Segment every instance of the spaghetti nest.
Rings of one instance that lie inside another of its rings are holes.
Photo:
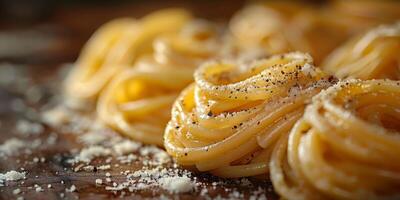
[[[237,65],[225,61],[204,63],[194,74],[195,82],[184,90],[177,99],[173,107],[171,120],[168,124],[164,136],[164,145],[169,154],[173,156],[180,165],[194,165],[201,171],[210,171],[214,174],[223,177],[242,177],[268,174],[268,163],[270,154],[278,139],[289,132],[292,126],[302,115],[305,104],[312,96],[335,81],[334,77],[329,77],[312,65],[312,59],[309,55],[300,53],[291,53],[282,55],[273,56],[267,59],[258,60],[249,66]]]
[[[153,46],[154,50],[153,55],[145,56],[138,60],[133,68],[125,70],[118,74],[115,78],[101,95],[98,102],[97,110],[99,118],[108,125],[118,130],[123,134],[135,140],[150,144],[156,144],[161,146],[163,143],[163,133],[166,125],[170,117],[171,106],[181,90],[193,81],[193,71],[200,62],[216,55],[218,48],[219,27],[213,24],[203,21],[195,20],[184,26],[178,33],[166,34],[156,38]]]
[[[286,32],[282,31],[287,27],[287,23],[282,15],[273,9],[260,5],[252,5],[244,8],[234,15],[229,24],[229,30],[231,35],[232,45],[242,51],[253,51],[257,50],[262,51],[268,54],[276,54],[289,51],[291,48],[289,41],[288,41]]]
[[[272,5],[264,4],[257,4],[246,7],[234,15],[229,24],[229,29],[232,39],[233,46],[242,51],[253,51],[257,50],[262,51],[267,55],[279,54],[294,51],[300,51],[310,53],[314,59],[315,63],[319,64],[329,53],[355,32],[359,30],[353,21],[331,10],[316,10],[309,6],[292,4],[286,5],[280,5]],[[331,15],[335,15],[334,19]]]
[[[400,80],[400,59],[399,55],[400,47],[400,22],[390,25],[383,25],[371,30],[360,37],[355,38],[333,52],[325,61],[323,65],[325,70],[341,78],[347,78],[345,77],[364,79],[364,80],[368,79],[387,78],[395,80]]]
[[[372,80],[368,81],[352,80],[340,83],[322,92],[313,99],[312,103],[308,106],[302,119],[298,121],[292,130],[287,143],[286,138],[282,139],[279,146],[274,151],[270,165],[272,182],[276,191],[285,198],[290,199],[400,199],[400,194],[398,190],[400,183],[400,133],[400,82],[389,80]]]
[[[138,20],[127,18],[122,18],[113,20],[100,27],[93,35],[85,45],[79,57],[65,82],[65,93],[72,106],[79,108],[80,105],[85,105],[84,103],[96,100],[99,94],[115,75],[124,69],[132,66],[138,57],[152,52],[152,44],[154,40],[158,35],[177,31],[190,19],[190,15],[187,11],[180,9],[164,9],[150,14]]]

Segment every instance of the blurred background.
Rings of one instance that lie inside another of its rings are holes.
[[[195,16],[216,21],[228,21],[233,14],[247,4],[255,1],[233,0],[120,0],[80,0],[0,0],[0,63],[9,62],[8,63],[52,66],[62,63],[75,61],[82,46],[99,26],[111,19],[124,16],[139,17],[158,9],[170,7],[183,7],[193,12]],[[400,16],[400,0],[321,0],[285,1],[271,0],[267,2],[292,2],[304,4],[321,5],[334,2],[342,9],[349,9],[347,14],[368,15],[367,20],[372,16],[373,20],[379,19],[384,22],[388,22]],[[395,17],[388,15],[396,15]],[[336,16],[328,16],[333,18]]]
[[[83,1],[75,0],[0,0],[0,62],[8,62],[26,64],[40,64],[51,65],[56,63],[69,62],[73,62],[78,55],[80,49],[84,43],[99,26],[109,20],[118,17],[125,16],[140,17],[150,12],[161,8],[172,7],[183,7],[192,11],[196,16],[216,20],[227,20],[232,14],[243,6],[247,2],[240,0],[170,0],[166,1],[158,0],[120,0],[116,1],[102,0],[87,0]]]

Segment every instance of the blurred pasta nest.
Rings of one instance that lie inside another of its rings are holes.
[[[95,32],[83,48],[75,65],[65,81],[65,95],[71,107],[81,108],[87,106],[87,102],[91,103],[96,100],[101,92],[112,79],[123,70],[131,67],[136,62],[137,58],[152,52],[152,45],[155,39],[161,34],[167,34],[176,32],[191,19],[191,15],[186,10],[180,9],[166,9],[160,11],[154,12],[146,16],[139,20],[128,18],[122,18],[113,20],[105,24]]]
[[[199,63],[205,60],[217,55],[220,42],[220,31],[217,25],[201,20],[192,20],[185,25],[176,33],[164,34],[155,39],[153,45],[154,53],[151,55],[142,56],[133,67],[122,71],[110,84],[100,96],[97,107],[98,115],[106,124],[118,130],[125,135],[133,139],[149,144],[153,144],[162,145],[162,137],[165,126],[170,117],[170,110],[173,102],[181,90],[193,81],[193,72]]]
[[[400,51],[400,22],[389,25],[382,25],[354,38],[342,46],[338,48],[328,57],[326,59],[322,65],[326,71],[335,75],[340,78],[358,78],[366,80],[379,78],[382,79],[388,78],[394,80],[400,80],[400,57],[398,52]]]

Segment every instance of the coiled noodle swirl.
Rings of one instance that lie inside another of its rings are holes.
[[[193,81],[193,72],[200,62],[211,57],[216,55],[218,51],[218,27],[213,24],[198,20],[190,22],[186,25],[177,33],[163,35],[154,40],[154,54],[150,56],[143,56],[132,69],[127,69],[121,72],[105,91],[100,96],[97,109],[99,117],[108,125],[118,130],[125,135],[135,140],[143,142],[147,144],[156,144],[162,146],[164,129],[170,117],[170,112],[172,104],[181,90]]]
[[[372,80],[368,81],[350,80],[338,84],[317,95],[306,109],[303,118],[297,122],[290,134],[289,139],[283,137],[273,154],[271,164],[271,177],[275,190],[285,198],[290,199],[399,199],[400,175],[400,162],[399,158],[400,152],[400,82],[388,80]]]
[[[65,89],[66,95],[71,101],[71,105],[79,108],[80,102],[84,103],[90,101],[96,100],[99,94],[115,75],[124,69],[132,66],[138,57],[152,52],[152,45],[153,41],[158,35],[177,31],[190,19],[190,15],[187,11],[180,9],[166,9],[149,14],[140,20],[128,19],[130,18],[117,19],[107,23],[98,29],[93,35],[84,47],[74,67],[68,76],[65,82]]]
[[[369,31],[360,37],[355,38],[333,52],[325,61],[322,65],[326,71],[336,75],[337,77],[344,78],[357,78],[366,80],[368,79],[387,78],[395,80],[400,80],[400,22],[397,23],[390,25],[383,25]]]
[[[164,145],[168,152],[182,165],[194,165],[201,171],[210,171],[214,174],[223,177],[239,177],[260,175],[268,173],[268,159],[277,140],[288,132],[297,119],[301,117],[305,103],[314,95],[334,81],[334,77],[329,77],[312,65],[312,59],[309,55],[300,53],[290,53],[259,60],[250,65],[238,65],[225,61],[216,61],[203,64],[194,74],[195,82],[184,90],[180,95],[173,106],[171,119],[165,131],[164,140]]]

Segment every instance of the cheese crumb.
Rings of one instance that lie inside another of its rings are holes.
[[[109,139],[106,135],[99,134],[98,132],[89,132],[87,133],[82,135],[79,139],[80,141],[87,145],[96,145],[100,144],[105,141]]]
[[[74,185],[70,185],[72,186],[68,189],[67,187],[66,192],[72,192],[76,191],[76,186]]]
[[[18,188],[14,190],[13,189],[13,194],[16,195],[20,193],[21,191],[22,190]]]
[[[110,149],[102,147],[103,146],[93,146],[86,148],[82,149],[78,156],[76,156],[75,160],[79,162],[80,161],[88,163],[91,162],[92,159],[98,157],[110,155],[111,153]]]
[[[19,150],[25,147],[26,146],[25,142],[19,139],[15,138],[12,138],[6,141],[1,145],[0,146],[0,152],[3,154],[7,155],[11,155],[15,153]]]
[[[0,173],[0,186],[4,186],[4,182],[7,181],[16,181],[27,178],[25,176],[25,172],[18,172],[13,170],[8,172],[7,172],[4,174]]]
[[[69,122],[71,119],[71,117],[68,111],[64,108],[59,106],[51,110],[46,111],[42,114],[41,119],[42,117],[42,121],[51,126],[56,127]]]
[[[19,133],[27,135],[32,134],[38,134],[44,131],[44,127],[39,123],[32,122],[25,120],[18,120],[17,122],[16,129]]]
[[[35,184],[34,188],[35,186],[35,191],[38,192],[43,192],[44,191],[43,188],[36,184]]]
[[[307,63],[303,66],[302,71],[306,74],[311,76],[315,76],[316,74],[315,68],[309,64]]]
[[[96,179],[95,181],[96,185],[101,185],[102,183],[102,179]]]
[[[97,169],[100,170],[106,170],[111,169],[111,165],[100,165],[102,166],[98,166]]]
[[[113,148],[115,152],[119,155],[124,155],[130,153],[131,153],[138,150],[141,146],[141,144],[139,143],[128,140],[125,140],[121,142],[114,145]]]
[[[187,177],[179,177],[175,176],[177,177],[164,177],[160,178],[159,182],[162,188],[172,193],[183,193],[187,192],[192,191],[194,187],[194,183]]]

